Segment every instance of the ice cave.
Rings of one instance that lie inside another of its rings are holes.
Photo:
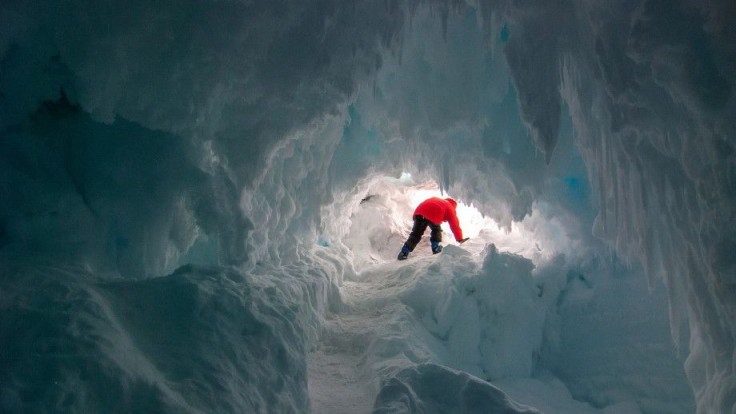
[[[736,3],[732,0],[161,0],[4,0],[0,5],[0,413],[502,413],[593,414],[736,413]],[[431,254],[428,231],[405,261],[396,258],[412,227],[414,207],[428,196],[454,197],[461,227],[470,240],[460,245],[445,228],[441,254]]]

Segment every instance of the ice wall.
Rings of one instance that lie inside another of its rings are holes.
[[[362,6],[338,7],[332,1],[312,5],[229,2],[206,5],[202,2],[118,5],[85,1],[65,4],[16,1],[3,4],[2,67],[2,126],[4,133],[4,179],[3,232],[8,243],[27,249],[37,233],[24,227],[55,211],[56,206],[44,206],[43,197],[17,195],[17,180],[37,181],[41,187],[52,180],[43,173],[71,182],[60,196],[49,196],[50,205],[69,192],[71,197],[94,198],[106,190],[89,186],[115,187],[115,194],[102,194],[100,203],[118,204],[114,197],[134,199],[123,215],[134,215],[127,220],[104,211],[91,199],[89,206],[67,207],[97,216],[92,225],[77,226],[74,230],[89,229],[91,234],[78,236],[80,243],[101,244],[94,237],[123,238],[129,247],[142,250],[129,266],[132,273],[158,274],[171,270],[178,253],[186,251],[196,229],[209,235],[221,262],[241,262],[247,255],[243,237],[252,226],[237,208],[242,189],[255,193],[276,155],[289,141],[301,139],[314,123],[337,114],[363,80],[380,66],[383,50],[396,42],[393,34],[403,25],[403,14],[399,8]],[[178,201],[184,222],[167,229],[164,222]],[[171,194],[158,210],[166,218],[149,214],[161,202],[148,195],[162,196],[167,191]],[[190,168],[201,174],[200,188],[190,177],[175,177]],[[179,183],[161,183],[129,196],[120,193],[158,184],[158,177]],[[123,260],[112,245],[105,258],[112,262]],[[61,171],[42,170],[33,161],[58,165]],[[314,161],[329,164],[329,147]],[[65,243],[59,240],[58,246],[47,246],[46,251],[63,251]],[[127,149],[130,140],[140,140],[142,148]],[[156,231],[133,230],[129,227],[152,228],[158,226]],[[21,211],[30,212],[26,218],[18,217]],[[98,148],[86,149],[90,140]],[[296,184],[304,177],[296,176],[291,180]],[[143,157],[138,165],[126,165]],[[315,179],[326,180],[324,172]],[[184,191],[178,185],[194,187]]]
[[[58,271],[70,267],[86,289],[98,280],[137,279],[145,287],[150,277],[170,274],[182,264],[237,266],[259,274],[265,281],[297,272],[296,263],[315,261],[320,269],[292,280],[319,300],[306,312],[308,338],[316,335],[320,310],[339,301],[326,299],[340,278],[351,271],[350,253],[340,241],[348,225],[336,212],[350,212],[359,200],[362,181],[380,175],[419,170],[507,226],[529,215],[539,201],[575,229],[593,229],[622,255],[643,262],[650,277],[661,277],[668,288],[673,328],[686,312],[691,335],[688,369],[701,412],[727,412],[734,408],[734,272],[736,173],[734,143],[735,6],[730,1],[567,1],[495,2],[389,1],[380,4],[331,1],[179,2],[37,2],[9,0],[0,5],[0,250],[2,262],[3,342],[22,348],[12,331],[73,330],[71,321],[50,316],[28,319],[23,312],[39,303],[65,303],[82,313],[85,305],[43,289],[27,290],[23,270],[44,264],[54,269],[41,279],[62,280],[60,290],[73,290]],[[320,240],[338,253],[328,258],[316,256],[314,245]],[[64,356],[44,347],[52,367]],[[573,130],[582,161],[571,152]],[[20,365],[2,381],[23,371]],[[580,230],[581,246],[590,237]],[[127,396],[139,391],[123,387]]]
[[[583,155],[597,177],[601,200],[601,209],[594,228],[595,233],[610,240],[622,255],[640,258],[651,277],[662,276],[668,288],[675,337],[680,313],[686,300],[691,326],[690,357],[686,366],[696,393],[699,412],[728,412],[734,408],[734,372],[732,362],[734,351],[734,297],[727,287],[734,274],[733,260],[723,253],[732,250],[734,234],[733,122],[734,101],[732,97],[734,60],[733,31],[722,27],[715,15],[733,15],[733,6],[710,3],[709,7],[661,2],[648,2],[635,8],[619,7],[604,12],[617,17],[586,28],[594,34],[593,53],[575,63],[565,63],[562,70],[562,93],[570,106]],[[628,31],[622,31],[616,23],[620,17],[628,23]]]
[[[732,258],[734,227],[734,107],[733,91],[735,54],[733,30],[724,24],[725,16],[734,16],[734,5],[723,2],[698,3],[658,2],[564,2],[480,3],[476,14],[451,13],[442,40],[426,35],[406,35],[401,65],[410,67],[405,79],[400,72],[381,78],[392,69],[388,63],[378,75],[376,102],[401,113],[395,135],[422,140],[423,163],[435,166],[440,182],[469,199],[478,201],[486,212],[502,222],[528,215],[531,201],[543,199],[574,209],[552,182],[556,175],[563,183],[566,177],[554,165],[561,123],[568,112],[600,211],[592,228],[597,236],[609,241],[621,256],[643,263],[650,278],[662,277],[668,290],[673,336],[676,342],[685,312],[691,323],[691,355],[687,365],[701,412],[733,410],[734,300],[729,287],[735,271]],[[551,168],[545,170],[523,143],[527,135],[514,130],[514,115],[520,119]],[[485,33],[466,29],[478,18],[491,33],[478,53],[463,53]],[[514,85],[507,90],[519,104],[517,114],[503,106],[505,79]],[[505,123],[490,115],[505,110],[510,111]],[[503,53],[506,69],[500,64],[495,53]],[[495,177],[478,184],[473,177]],[[378,120],[392,119],[382,112]],[[477,154],[488,155],[478,161]]]

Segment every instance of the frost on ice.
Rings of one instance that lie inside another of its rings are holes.
[[[0,367],[0,411],[123,412],[455,412],[496,408],[516,412],[732,412],[736,406],[735,338],[736,136],[734,4],[729,1],[450,2],[435,0],[351,3],[330,0],[269,2],[9,1],[0,4]],[[393,261],[410,228],[412,207],[429,192],[450,194],[475,211],[461,223],[473,239],[461,247],[450,242],[438,257],[421,243],[406,264]]]

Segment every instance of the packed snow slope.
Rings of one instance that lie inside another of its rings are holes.
[[[514,410],[563,411],[576,402],[594,410],[719,413],[736,412],[736,98],[736,4],[729,0],[596,0],[511,1],[390,0],[378,3],[331,0],[226,1],[53,1],[5,0],[0,11],[0,412],[307,412],[322,401],[308,386],[315,374],[306,356],[325,357],[369,389],[360,399],[377,411],[461,411],[479,399]],[[443,255],[397,267],[392,258],[408,230],[413,200],[401,190],[431,183],[478,210],[476,246],[467,253],[451,245]],[[360,327],[371,310],[387,315],[363,341],[373,345],[347,353],[351,346],[326,347],[340,317]],[[438,393],[436,384],[446,384],[454,393]],[[345,368],[358,357],[365,369]],[[402,289],[378,289],[399,280]],[[682,366],[690,386],[683,392]],[[622,361],[624,348],[637,356]],[[389,348],[408,355],[397,359]]]

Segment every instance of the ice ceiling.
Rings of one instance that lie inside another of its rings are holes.
[[[515,1],[417,1],[349,2],[332,0],[298,1],[5,1],[0,6],[0,247],[3,278],[0,305],[6,315],[1,341],[13,345],[3,358],[24,354],[10,334],[19,297],[35,297],[29,284],[58,286],[35,273],[40,266],[71,270],[77,287],[108,280],[154,280],[184,265],[234,266],[256,276],[305,262],[314,269],[329,265],[337,272],[316,289],[326,298],[306,305],[317,316],[329,306],[332,288],[355,264],[314,254],[315,245],[329,244],[338,256],[349,257],[350,219],[378,179],[408,171],[420,182],[433,182],[507,229],[531,216],[543,226],[555,222],[560,231],[545,230],[549,240],[569,242],[568,257],[614,255],[642,264],[651,280],[662,279],[667,287],[673,335],[678,341],[682,320],[689,321],[688,374],[700,412],[733,412],[736,408],[736,114],[734,94],[736,67],[736,3],[727,0]],[[304,317],[306,337],[316,336],[316,317]],[[124,283],[108,292],[142,292]],[[3,382],[27,366],[13,365]],[[59,293],[58,303],[75,300]]]

